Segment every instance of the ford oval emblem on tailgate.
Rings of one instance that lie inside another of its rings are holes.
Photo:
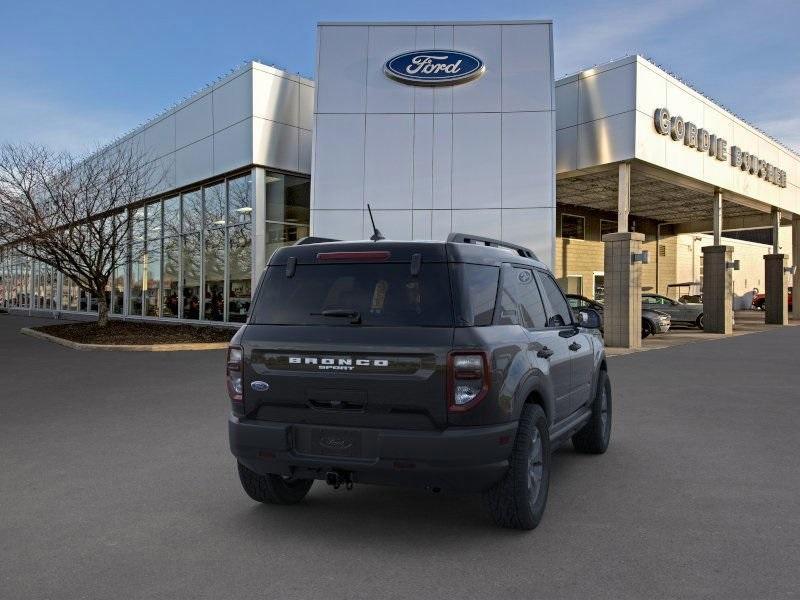
[[[345,450],[351,448],[353,444],[352,440],[331,436],[321,436],[318,442],[320,446],[333,450]]]
[[[267,391],[270,387],[268,383],[261,381],[252,381],[251,384],[251,388],[255,391],[262,392]]]

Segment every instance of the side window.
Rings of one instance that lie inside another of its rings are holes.
[[[572,323],[572,319],[571,312],[562,292],[556,283],[550,275],[546,273],[540,272],[539,277],[542,284],[542,289],[544,294],[548,299],[551,308],[553,312],[547,321],[546,327],[560,327]]]
[[[644,296],[641,301],[645,304],[657,304],[659,303],[657,298],[655,298],[648,296]]]
[[[533,273],[530,269],[514,267],[503,270],[503,284],[500,299],[500,305],[499,324],[517,324],[529,329],[544,327],[545,323],[545,312],[543,302]]]

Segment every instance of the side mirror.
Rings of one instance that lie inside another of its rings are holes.
[[[578,316],[578,322],[581,327],[592,329],[599,329],[601,326],[601,319],[599,314],[596,310],[589,308],[581,310]]]

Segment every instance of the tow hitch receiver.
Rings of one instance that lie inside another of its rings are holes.
[[[326,474],[326,483],[335,489],[339,489],[343,484],[348,491],[353,489],[353,482],[351,473],[344,471],[328,471]]]

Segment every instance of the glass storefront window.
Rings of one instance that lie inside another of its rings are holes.
[[[199,319],[200,309],[200,233],[182,236],[182,286],[183,302],[182,317],[186,319]]]
[[[225,183],[221,182],[213,185],[204,187],[205,213],[205,228],[221,227],[227,225],[226,214],[227,211],[226,206]]]
[[[202,216],[202,202],[200,189],[182,194],[182,233],[188,233],[197,231],[201,229]]]
[[[129,288],[129,305],[128,314],[132,316],[142,316],[142,303],[143,281],[142,262],[144,258],[143,247],[142,243],[137,242],[132,245],[132,258],[130,267]]]
[[[80,304],[79,293],[79,289],[77,285],[74,281],[70,280],[69,283],[69,309],[73,311],[79,310]]]
[[[266,221],[290,223],[308,224],[310,212],[310,182],[308,178],[274,173],[266,173],[266,204]]]
[[[147,246],[147,250],[142,258],[144,282],[143,282],[145,309],[145,316],[160,317],[160,300],[161,296],[160,292],[161,276],[161,239],[148,241]]]
[[[204,262],[205,281],[203,318],[212,321],[221,321],[224,317],[224,276],[225,254],[225,229],[214,229],[206,232],[205,237]]]
[[[164,239],[163,244],[163,266],[162,283],[163,295],[161,316],[176,318],[179,316],[179,281],[180,247],[178,237],[169,237]]]
[[[268,259],[274,251],[284,246],[292,244],[298,240],[309,235],[309,228],[308,224],[292,224],[269,222],[267,224],[267,232],[266,255]]]
[[[65,277],[63,277],[62,282],[62,297],[61,301],[62,305],[62,310],[70,310],[69,299],[70,301],[70,281]]]
[[[246,175],[228,180],[228,203],[229,209],[228,224],[233,225],[242,224],[251,222],[252,214],[252,205],[250,197],[250,176]]]
[[[252,261],[251,248],[252,247],[250,226],[245,226],[230,227],[229,232],[228,256],[229,264],[229,315],[228,320],[234,322],[245,322],[249,310],[251,299],[251,265]]]
[[[132,239],[135,242],[139,242],[144,241],[145,235],[145,213],[144,208],[138,208],[131,212],[132,225],[131,223]]]
[[[162,236],[161,211],[161,203],[159,201],[148,204],[146,208],[146,225],[147,231],[146,233],[147,239],[155,239]]]
[[[180,220],[180,198],[177,196],[169,198],[166,198],[163,203],[163,232],[164,236],[172,236],[180,234],[181,221]]]
[[[111,308],[112,314],[121,315],[123,314],[124,300],[124,272],[125,270],[123,266],[117,266],[114,272],[112,281],[113,297],[113,302]]]

